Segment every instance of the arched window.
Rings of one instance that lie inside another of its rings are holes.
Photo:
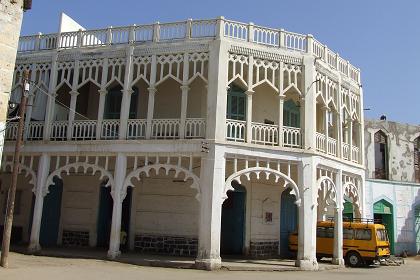
[[[420,183],[420,137],[417,137],[414,141],[414,160],[415,178],[415,182]]]
[[[374,136],[375,158],[375,165],[374,178],[377,179],[388,179],[388,167],[387,169],[388,164],[387,143],[387,138],[385,134],[381,131],[377,131]]]

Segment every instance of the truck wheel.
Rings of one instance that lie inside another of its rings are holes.
[[[349,252],[346,257],[348,265],[351,267],[357,267],[361,265],[362,264],[362,260],[360,255],[356,252]]]

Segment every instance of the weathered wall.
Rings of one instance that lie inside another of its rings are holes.
[[[29,242],[29,226],[31,218],[31,210],[33,193],[32,192],[33,185],[29,184],[30,178],[23,175],[18,175],[17,189],[17,193],[20,192],[20,204],[15,199],[15,210],[19,209],[19,212],[15,211],[13,221],[13,227],[21,227],[23,240],[25,242]],[[6,208],[8,190],[10,186],[11,182],[11,173],[3,173],[0,177],[1,184],[0,187],[0,225],[4,225],[4,211]]]
[[[366,207],[365,212],[367,218],[373,218],[373,205],[377,202],[383,199],[393,205],[394,234],[395,246],[395,254],[400,254],[405,250],[412,254],[416,254],[416,235],[420,234],[415,232],[414,215],[415,208],[420,206],[420,184],[414,184],[398,182],[392,182],[381,180],[366,180]]]
[[[13,4],[9,1],[1,1],[0,4],[0,132],[0,156],[2,155],[4,136],[3,132],[5,128],[5,123],[8,107],[8,102],[12,83],[13,73],[15,62],[18,42],[22,19],[22,6],[23,0],[17,0]]]

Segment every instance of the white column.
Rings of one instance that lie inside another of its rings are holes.
[[[337,112],[335,113],[336,117],[335,128],[337,144],[336,149],[336,156],[339,158],[343,157],[342,156],[342,147],[341,143],[342,139],[341,130],[341,117],[339,112]]]
[[[348,122],[348,135],[349,151],[349,161],[352,161],[352,149],[353,145],[352,141],[353,135],[352,137],[353,126],[353,122],[351,117],[349,117]]]
[[[181,87],[182,94],[181,99],[181,108],[180,123],[179,138],[183,139],[184,137],[185,139],[185,128],[187,116],[187,111],[188,97],[188,93],[189,89],[188,85],[184,85],[182,86]]]
[[[55,101],[56,95],[56,91],[55,89],[57,81],[57,56],[58,56],[57,52],[55,52],[52,57],[51,73],[50,77],[48,93],[48,97],[47,101],[45,117],[44,134],[43,133],[44,140],[49,140],[50,136],[50,129],[51,125],[54,120]]]
[[[343,249],[343,210],[342,177],[342,170],[339,170],[337,174],[335,183],[337,192],[336,206],[334,215],[334,249],[333,254],[332,263],[337,265],[344,266]]]
[[[25,121],[24,130],[24,140],[28,139],[29,133],[29,124],[30,126],[32,112],[34,100],[35,95],[34,94],[36,91],[36,87],[31,85],[30,90],[28,97],[28,101],[26,109]],[[34,62],[31,67],[31,73],[30,80],[34,82],[36,82],[36,65]]]
[[[329,129],[328,116],[329,112],[329,108],[330,107],[327,106],[323,107],[324,113],[324,124],[325,142],[325,153],[329,154],[328,153],[328,145]]]
[[[50,156],[46,154],[42,154],[39,161],[37,175],[37,179],[35,193],[35,201],[33,213],[32,227],[31,228],[30,243],[28,249],[28,251],[32,253],[40,251],[41,249],[39,242],[42,217],[44,197],[45,195],[46,181],[49,174],[50,166]]]
[[[122,207],[122,203],[124,198],[122,191],[123,183],[126,175],[127,161],[126,154],[118,153],[116,160],[114,177],[114,181],[115,185],[111,187],[113,188],[111,192],[113,200],[113,207],[111,228],[108,255],[109,258],[113,259],[117,257],[121,254],[120,249],[120,235],[121,229]]]
[[[211,144],[209,153],[202,157],[201,164],[200,187],[201,191],[200,200],[199,235],[198,253],[196,261],[196,267],[200,269],[213,270],[221,267],[220,248],[221,218],[223,200],[222,196],[225,180],[225,164],[224,147]]]
[[[247,143],[251,143],[253,139],[252,138],[252,113],[253,99],[252,99],[254,91],[249,90],[245,92],[247,96],[246,113],[246,141]]]
[[[71,91],[70,92],[71,97],[70,102],[70,106],[68,123],[67,132],[67,140],[71,140],[73,135],[73,125],[75,118],[76,105],[77,101],[77,96],[80,94],[76,91],[73,90]]]
[[[364,115],[363,90],[361,84],[359,87],[359,98],[360,96],[359,109],[360,120],[359,133],[359,146],[360,154],[359,163],[363,166],[365,166],[365,154],[364,135],[365,131],[364,130]],[[359,80],[360,82],[360,77]]]
[[[146,139],[150,139],[152,135],[152,123],[154,115],[154,106],[156,90],[155,86],[157,66],[157,59],[156,55],[152,55],[151,65],[150,82],[150,86],[148,89],[149,94],[148,99],[147,123],[146,126]],[[154,35],[155,37],[155,32]]]
[[[228,81],[227,71],[228,69],[228,57],[229,43],[223,40],[216,40],[210,43],[209,60],[208,88],[207,97],[207,108],[206,131],[206,138],[208,139],[225,140],[226,128],[227,91]]]
[[[311,156],[310,158],[303,158],[298,170],[298,183],[301,199],[301,204],[299,208],[298,242],[298,250],[297,259],[295,265],[300,267],[303,270],[318,270],[318,264],[316,258],[316,240],[317,210],[316,203],[318,190],[315,186],[316,178],[316,170],[314,162]]]
[[[107,91],[105,88],[98,90],[99,94],[99,103],[97,120],[96,133],[96,138],[97,140],[101,139],[102,129],[102,125],[104,114],[104,110],[107,92]]]
[[[279,146],[282,147],[284,143],[283,123],[284,115],[284,101],[285,97],[284,95],[280,95],[278,96],[279,106],[278,125],[278,138]]]
[[[304,97],[304,102],[305,106],[301,108],[304,112],[304,125],[301,129],[303,128],[304,136],[304,149],[308,150],[316,151],[316,138],[315,134],[316,130],[316,91],[315,93],[316,85],[313,83],[316,79],[316,75],[314,63],[314,58],[311,54],[310,56],[304,56],[304,85],[303,89],[305,98]]]
[[[122,92],[123,95],[122,98],[120,114],[119,138],[121,140],[126,138],[128,121],[130,110],[131,95],[133,92],[131,85],[132,79],[132,64],[133,66],[132,60],[134,48],[133,46],[129,46],[126,51],[126,63],[124,80],[124,84]]]

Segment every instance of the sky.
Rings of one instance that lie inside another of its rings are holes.
[[[264,0],[255,1],[209,0],[205,1],[197,0],[155,0],[151,1],[127,0],[34,0],[31,10],[25,12],[22,27],[22,35],[57,32],[60,12],[64,12],[88,29],[151,23],[156,22],[168,22],[189,19],[208,19],[220,16],[230,19],[245,22],[252,22],[258,25],[275,28],[283,28],[290,31],[306,34],[312,34],[321,42],[360,69],[364,96],[365,118],[378,119],[382,114],[386,115],[388,120],[420,125],[420,1],[416,0]]]

